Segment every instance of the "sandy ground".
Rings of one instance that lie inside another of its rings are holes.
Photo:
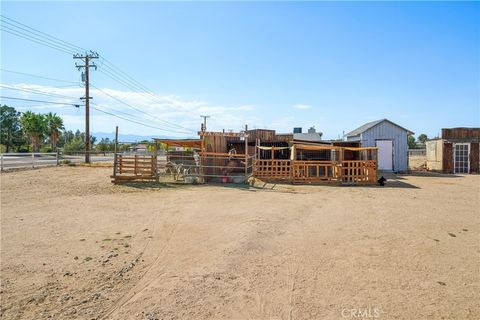
[[[346,319],[477,319],[480,312],[479,234],[480,176],[400,176],[385,187],[356,187],[268,185],[263,188],[247,188],[220,186],[189,186],[167,187],[117,186],[109,182],[110,169],[81,167],[55,167],[1,174],[1,319]]]

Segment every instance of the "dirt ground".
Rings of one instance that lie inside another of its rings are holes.
[[[364,187],[261,185],[252,188],[227,186],[178,186],[162,187],[137,185],[117,186],[110,184],[109,168],[55,167],[7,173],[1,175],[1,319],[349,319],[477,319],[480,312],[480,222],[480,175],[399,176],[387,182],[387,187]]]

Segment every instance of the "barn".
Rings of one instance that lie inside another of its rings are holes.
[[[442,137],[430,140],[426,142],[427,168],[432,171],[441,171],[445,173],[480,173],[480,153],[479,149],[480,135],[480,128],[444,128],[442,131]]]
[[[369,122],[346,134],[346,140],[352,142],[359,142],[361,147],[378,147],[378,171],[406,172],[408,169],[408,136],[415,133],[387,119],[381,119],[375,121]]]

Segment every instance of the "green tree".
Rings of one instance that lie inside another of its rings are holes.
[[[416,146],[415,137],[413,135],[409,135],[408,138],[408,145],[409,149],[414,149]]]
[[[419,135],[417,139],[420,144],[425,145],[425,144],[428,139],[427,135],[422,133],[422,134]]]
[[[26,136],[28,136],[32,144],[32,151],[37,153],[39,149],[45,138],[47,131],[47,124],[46,117],[41,114],[37,114],[30,111],[26,111],[28,112],[23,113],[20,118],[20,122],[22,126],[22,130]]]
[[[63,119],[55,114],[49,113],[45,116],[46,118],[47,126],[50,136],[51,151],[56,151],[57,146],[57,142],[61,131],[62,130],[66,129],[64,128]]]
[[[114,147],[114,143],[108,138],[102,138],[98,144],[96,146],[96,150],[99,151],[105,152],[109,151],[113,151]]]
[[[63,148],[65,144],[71,142],[75,136],[75,134],[70,130],[66,131],[64,131],[60,132],[60,136],[57,143],[57,147],[62,148]]]
[[[90,149],[93,149],[96,141],[97,141],[97,138],[95,136],[91,135],[90,136],[90,142],[89,140],[90,144]]]
[[[9,153],[12,147],[21,145],[23,143],[20,120],[20,112],[17,112],[14,108],[4,105],[0,107],[0,143],[6,147],[5,151]]]
[[[61,143],[65,151],[72,152],[83,152],[85,149],[85,133],[78,130],[74,133],[71,131],[66,131],[61,138]],[[90,149],[92,150],[97,139],[95,136],[90,135]]]
[[[84,151],[85,147],[85,145],[84,141],[80,135],[75,135],[72,139],[64,144],[64,151],[69,152],[80,152]]]

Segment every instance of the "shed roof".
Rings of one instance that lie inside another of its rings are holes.
[[[184,147],[198,148],[199,150],[201,147],[201,140],[197,139],[160,139],[154,138],[155,142],[159,143],[163,143],[169,146]]]
[[[354,136],[356,136],[376,126],[385,121],[404,130],[409,134],[414,134],[413,132],[389,120],[385,118],[385,119],[376,120],[376,121],[369,122],[346,134],[347,137]]]

